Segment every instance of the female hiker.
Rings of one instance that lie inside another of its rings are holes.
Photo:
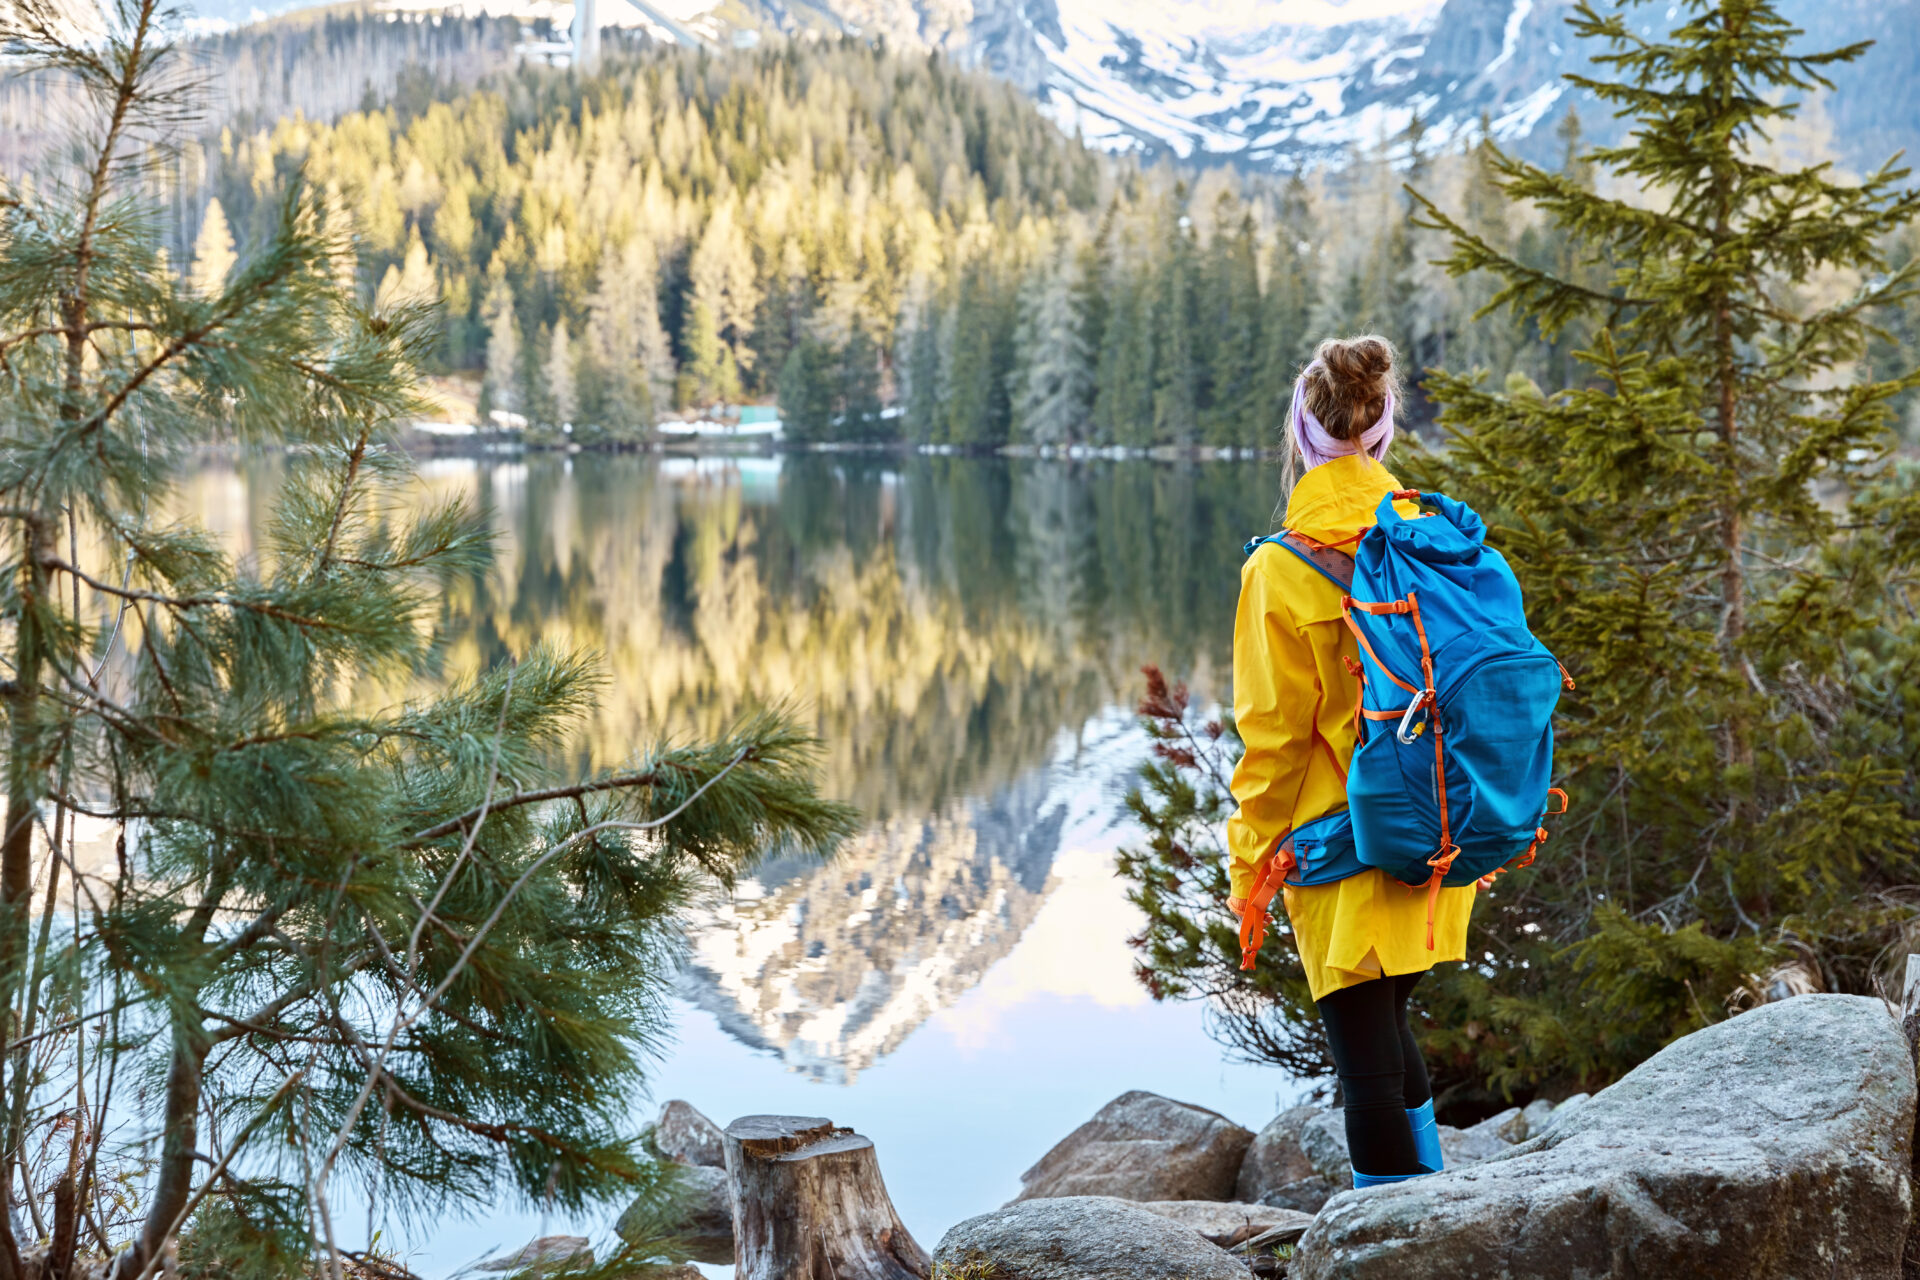
[[[1341,587],[1308,557],[1326,547],[1349,553],[1373,524],[1382,499],[1402,487],[1383,463],[1393,439],[1396,374],[1392,346],[1381,337],[1325,341],[1297,382],[1286,428],[1289,470],[1305,467],[1287,500],[1284,524],[1292,545],[1259,544],[1244,565],[1234,641],[1234,708],[1246,750],[1231,784],[1239,806],[1229,823],[1233,913],[1244,914],[1265,859],[1277,852],[1292,865],[1294,831],[1347,807],[1347,769],[1356,745],[1357,647],[1343,616]],[[1305,877],[1289,872],[1283,900],[1313,997],[1320,1011],[1340,1082],[1355,1187],[1396,1181],[1440,1170],[1442,1163],[1427,1074],[1407,1021],[1408,994],[1433,963],[1462,960],[1475,887],[1439,888],[1437,899],[1352,860]],[[1409,519],[1418,513],[1412,502],[1394,506]]]

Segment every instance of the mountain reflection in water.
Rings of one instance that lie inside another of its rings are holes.
[[[869,825],[827,864],[773,860],[697,920],[682,990],[730,1035],[817,1080],[848,1082],[975,985],[1029,928],[1049,892],[1063,830],[1112,817],[1145,744],[1129,717],[1142,662],[1157,662],[1212,694],[1223,691],[1242,540],[1267,529],[1277,480],[1270,466],[803,454],[741,458],[579,454],[422,460],[423,497],[465,496],[489,508],[499,537],[485,569],[446,585],[438,627],[447,679],[551,641],[599,650],[609,672],[599,709],[579,746],[582,765],[613,766],[654,740],[714,735],[754,705],[786,703],[822,738],[825,789],[860,806]],[[181,494],[184,505],[249,552],[264,521],[277,466],[209,462]]]

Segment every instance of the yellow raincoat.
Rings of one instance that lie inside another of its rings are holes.
[[[1340,590],[1286,549],[1268,543],[1257,548],[1243,568],[1234,644],[1235,714],[1246,749],[1231,784],[1239,806],[1228,825],[1232,893],[1237,899],[1251,896],[1258,864],[1285,832],[1346,805],[1344,774],[1356,745],[1352,718],[1359,685],[1341,660],[1357,656],[1355,643],[1342,618]],[[1284,889],[1285,905],[1314,999],[1373,978],[1424,971],[1437,962],[1464,960],[1467,923],[1476,891],[1472,885],[1441,890],[1434,916],[1434,950],[1426,948],[1428,893],[1371,869],[1335,883]],[[1402,486],[1384,466],[1362,455],[1349,455],[1315,466],[1302,476],[1288,503],[1285,528],[1322,543],[1338,543],[1373,525],[1379,499]],[[1418,514],[1412,503],[1401,503],[1403,515]]]

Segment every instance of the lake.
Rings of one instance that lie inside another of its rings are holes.
[[[1135,980],[1126,939],[1140,923],[1113,871],[1113,851],[1131,837],[1120,804],[1147,746],[1132,717],[1142,663],[1157,662],[1207,698],[1225,694],[1242,542],[1268,530],[1279,478],[1272,464],[980,459],[906,454],[788,454],[767,457],[547,454],[421,459],[421,484],[435,495],[463,494],[490,510],[499,538],[489,566],[445,591],[438,624],[448,676],[554,641],[603,653],[610,684],[579,749],[581,765],[612,766],[657,738],[713,735],[752,705],[786,701],[825,743],[824,789],[862,809],[865,829],[829,863],[775,861],[696,914],[678,987],[676,1041],[657,1066],[637,1127],[667,1098],[685,1098],[721,1124],[754,1111],[820,1115],[872,1137],[901,1218],[929,1251],[949,1225],[1011,1199],[1023,1170],[1115,1094],[1139,1087],[1205,1105],[1256,1128],[1300,1090],[1278,1071],[1225,1062],[1194,1004],[1155,1005]],[[604,1238],[617,1209],[584,1223],[544,1217],[537,1207],[504,1204],[466,1219],[384,1226],[414,1270],[434,1279],[537,1234],[566,1230]],[[246,552],[264,521],[277,467],[217,462],[193,475],[182,502]]]

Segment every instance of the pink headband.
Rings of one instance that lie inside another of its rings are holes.
[[[1305,393],[1306,376],[1312,369],[1326,367],[1316,359],[1296,380],[1289,417],[1294,438],[1309,470],[1334,458],[1363,451],[1377,462],[1384,457],[1395,435],[1394,415],[1395,403],[1391,390],[1387,391],[1380,420],[1360,434],[1357,449],[1354,441],[1339,439],[1328,433],[1306,404]]]

